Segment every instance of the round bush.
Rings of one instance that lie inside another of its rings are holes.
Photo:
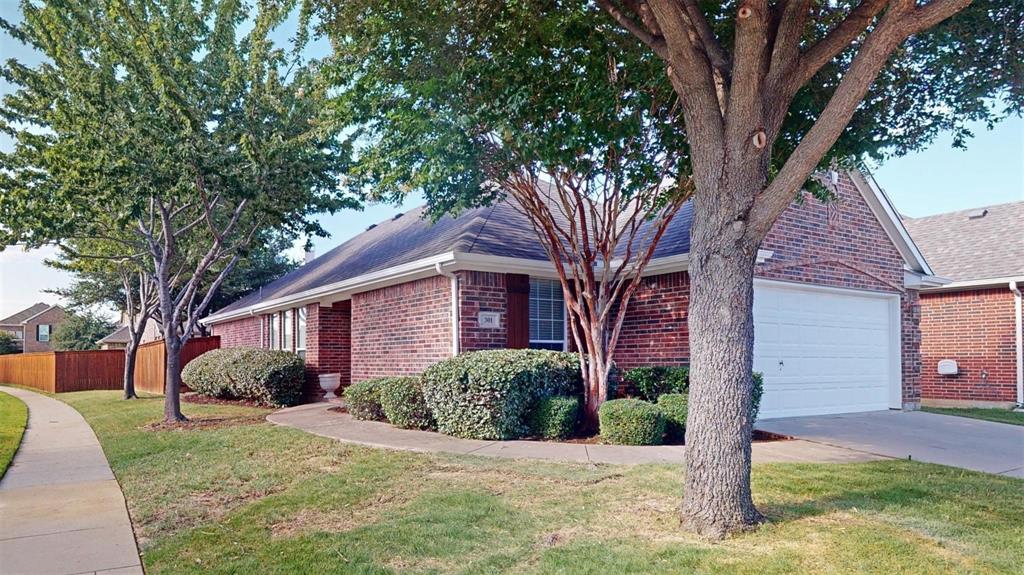
[[[660,445],[663,441],[665,430],[665,419],[658,407],[651,403],[636,399],[618,399],[604,402],[599,409],[600,435],[603,440],[608,443],[622,445]]]
[[[538,401],[536,406],[531,412],[529,418],[530,429],[533,435],[547,439],[563,439],[569,437],[575,432],[580,410],[580,400],[576,397],[553,396],[542,398]]]
[[[646,401],[655,402],[662,394],[679,394],[688,392],[689,378],[689,369],[685,366],[652,366],[630,369],[624,373],[623,378],[628,386],[632,387],[640,398]]]
[[[516,350],[491,350],[466,353],[440,362],[428,368],[423,375],[423,391],[426,402],[434,416],[439,432],[458,437],[493,440],[519,438],[530,432],[526,416],[540,398],[558,395],[577,395],[583,391],[578,359],[575,354],[538,350],[520,349]]]
[[[387,421],[381,402],[381,385],[387,378],[377,378],[356,383],[347,387],[343,394],[348,411],[356,420]]]
[[[297,404],[301,398],[305,372],[304,361],[292,352],[240,347],[212,350],[194,359],[183,369],[182,378],[185,384],[198,393],[215,397],[233,399],[243,399],[270,406],[287,406]]]
[[[688,394],[663,394],[658,398],[657,406],[664,416],[666,425],[665,424],[666,439],[673,442],[678,442],[683,440],[685,436],[686,419],[688,411]]]
[[[393,377],[376,380],[379,393],[379,401],[385,417],[395,426],[410,429],[435,429],[435,424],[433,416],[424,399],[422,389],[422,378],[416,377]]]
[[[761,401],[763,394],[763,374],[759,372],[754,372],[752,376],[752,393],[751,416],[751,423],[756,422],[759,412]]]

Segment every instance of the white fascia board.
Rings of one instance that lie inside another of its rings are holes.
[[[1019,276],[1010,276],[994,278],[989,278],[972,280],[954,281],[937,286],[924,288],[922,290],[930,293],[941,292],[955,291],[967,289],[973,289],[991,287],[1004,287],[1008,286],[1010,282],[1015,281],[1019,283],[1024,282],[1024,275]]]
[[[929,276],[935,275],[903,224],[887,195],[877,185],[873,177],[855,169],[847,172],[888,235],[903,257],[905,261],[913,270]]]
[[[910,289],[921,290],[949,285],[953,280],[937,276],[924,274],[904,268],[904,287]]]
[[[476,254],[460,252],[454,252],[454,265],[448,267],[448,271],[477,271],[499,273],[518,273],[551,279],[558,279],[558,274],[553,264],[548,260],[539,260],[482,254]]]
[[[212,325],[255,315],[270,313],[300,305],[315,303],[331,303],[348,299],[352,294],[406,282],[436,274],[435,266],[439,263],[448,263],[454,261],[454,252],[447,252],[442,254],[387,268],[338,282],[255,304],[226,313],[213,314],[201,320],[204,325]]]

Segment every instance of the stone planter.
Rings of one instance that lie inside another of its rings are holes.
[[[319,375],[319,384],[325,393],[324,398],[326,400],[336,399],[338,397],[334,392],[340,387],[340,374],[336,373],[331,374],[323,374]]]

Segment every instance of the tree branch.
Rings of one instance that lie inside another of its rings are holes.
[[[653,34],[646,26],[639,23],[625,13],[610,0],[597,0],[597,4],[616,21],[616,22],[649,47],[660,57],[664,59],[668,59],[667,47],[664,38],[658,35]]]
[[[840,24],[823,38],[808,49],[801,57],[797,73],[793,80],[798,88],[806,83],[826,64],[844,50],[866,30],[868,26],[874,19],[888,4],[888,0],[863,0]]]

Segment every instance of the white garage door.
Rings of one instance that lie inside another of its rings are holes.
[[[754,310],[755,333],[754,370],[764,373],[765,387],[760,418],[767,418],[883,410],[900,405],[899,309],[898,296],[865,292],[799,286],[777,282],[759,281],[755,285]]]

